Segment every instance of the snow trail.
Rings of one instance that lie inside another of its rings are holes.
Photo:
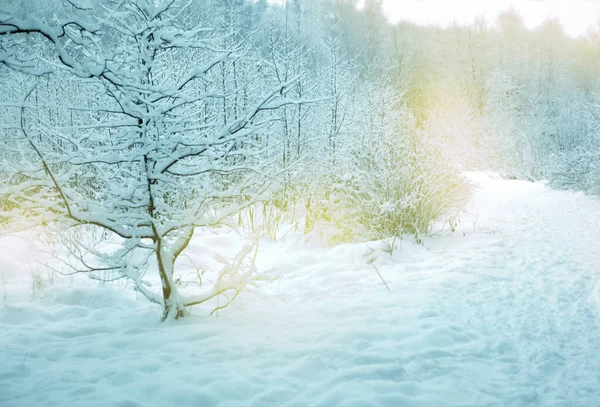
[[[8,277],[9,305],[0,311],[0,406],[145,406],[162,405],[231,406],[520,406],[525,405],[600,406],[600,331],[598,285],[600,250],[600,201],[578,193],[554,191],[541,184],[502,180],[474,173],[470,177],[480,185],[455,235],[428,238],[422,247],[406,241],[391,256],[381,251],[381,241],[324,248],[301,241],[301,236],[292,236],[283,242],[264,242],[258,259],[259,267],[279,272],[280,280],[240,296],[240,301],[216,318],[206,316],[200,309],[191,317],[175,323],[158,324],[159,309],[125,296],[113,287],[83,285],[50,287],[41,299],[30,303],[11,300],[10,292],[24,293],[23,278]],[[215,243],[236,247],[234,234],[210,235],[199,235],[190,249],[199,256]],[[391,290],[386,289],[372,265],[378,269]]]

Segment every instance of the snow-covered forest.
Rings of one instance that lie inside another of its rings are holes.
[[[389,22],[381,0],[0,0],[0,307],[0,406],[148,406],[170,404],[205,406],[598,405],[600,401],[599,311],[600,171],[600,25],[577,37],[566,34],[557,17],[530,30],[516,9],[507,9],[495,19],[441,27]]]

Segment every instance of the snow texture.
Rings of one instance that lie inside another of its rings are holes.
[[[600,255],[600,202],[581,193],[553,191],[541,183],[503,180],[488,174],[469,174],[479,186],[455,235],[429,237],[421,247],[406,240],[391,256],[382,250],[386,243],[347,244],[327,249],[298,235],[290,233],[283,242],[263,242],[257,260],[259,269],[275,271],[280,278],[253,291],[244,291],[233,305],[210,318],[202,307],[180,321],[159,322],[160,309],[114,285],[99,285],[73,278],[51,285],[36,299],[29,303],[29,270],[35,267],[35,242],[13,237],[0,239],[0,271],[3,275],[6,306],[0,309],[0,406],[297,406],[600,406],[600,338],[598,266]],[[244,242],[234,232],[198,233],[187,252],[197,262],[211,252],[232,253]],[[375,268],[379,271],[390,288],[388,293]]]

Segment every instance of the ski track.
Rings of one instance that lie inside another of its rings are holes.
[[[392,256],[377,249],[383,243],[348,244],[326,249],[303,241],[297,235],[282,242],[264,242],[258,259],[259,267],[280,273],[278,281],[244,293],[238,302],[215,318],[199,308],[183,321],[158,323],[159,309],[130,297],[113,286],[65,284],[49,288],[42,298],[28,303],[22,276],[15,272],[5,277],[9,305],[0,309],[0,406],[279,406],[600,406],[600,328],[599,319],[600,201],[578,193],[554,191],[541,184],[500,180],[488,175],[472,174],[474,181],[481,184],[456,234],[428,238],[422,247],[405,240]],[[236,247],[234,234],[217,235],[200,235],[189,250],[198,254],[215,245]],[[23,267],[16,261],[0,263],[2,269]],[[369,261],[373,262],[389,286],[389,293]]]

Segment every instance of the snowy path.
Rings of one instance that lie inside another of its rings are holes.
[[[391,256],[376,249],[378,243],[339,246],[328,250],[301,243],[295,236],[284,242],[263,244],[258,265],[278,271],[283,278],[257,292],[246,292],[237,304],[216,317],[207,317],[199,310],[186,320],[168,325],[156,323],[157,308],[125,297],[113,287],[54,287],[40,301],[19,303],[17,299],[28,289],[15,273],[7,275],[8,306],[0,310],[0,406],[7,406],[478,406],[487,405],[600,406],[600,200],[573,193],[553,191],[538,184],[476,176],[481,185],[457,234],[428,239],[422,247],[407,242]],[[231,236],[200,236],[191,249],[199,252],[214,245],[234,244]],[[386,289],[368,259],[372,259],[392,291]]]

